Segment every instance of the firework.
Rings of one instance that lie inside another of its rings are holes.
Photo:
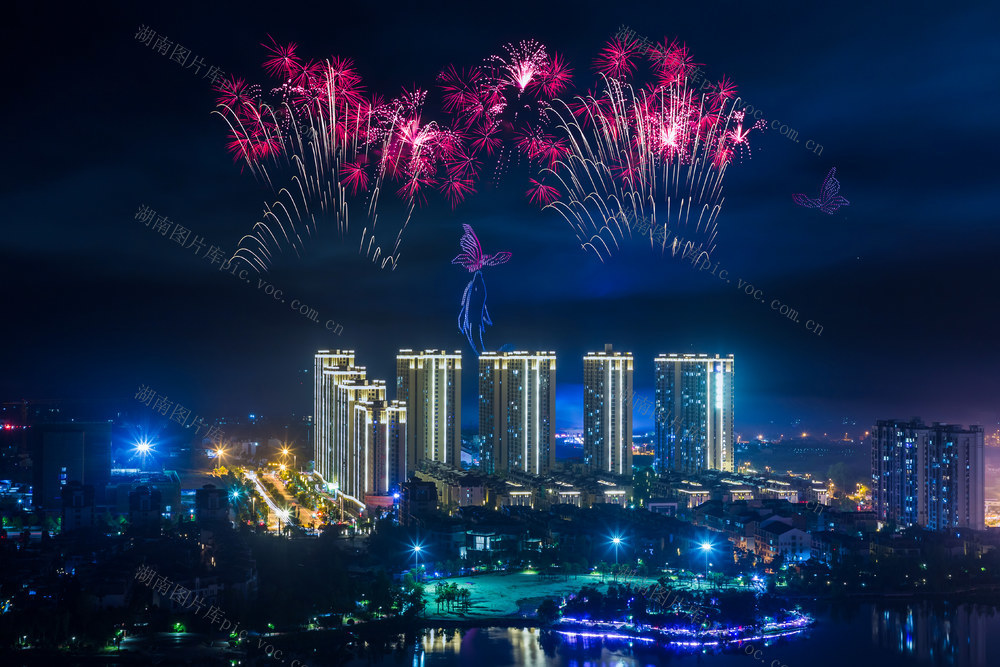
[[[480,66],[461,70],[449,65],[438,77],[444,110],[455,119],[454,125],[470,138],[466,158],[476,161],[476,168],[466,175],[478,176],[480,167],[489,165],[495,181],[505,173],[513,159],[524,157],[530,163],[550,165],[567,153],[566,141],[546,130],[549,122],[544,110],[553,99],[566,91],[571,82],[572,72],[564,58],[556,53],[549,54],[545,46],[531,39],[517,43],[504,45],[505,54],[488,56]]]
[[[349,59],[333,57],[322,63],[301,60],[296,54],[297,46],[272,44],[263,69],[280,82],[268,92],[274,100],[267,102],[261,88],[236,79],[219,88],[217,113],[227,121],[230,130],[229,147],[235,158],[274,190],[273,170],[284,172],[288,183],[277,191],[279,198],[241,242],[236,254],[261,271],[267,270],[276,254],[290,249],[299,257],[306,241],[317,233],[316,215],[332,217],[341,236],[350,232],[351,212],[362,221],[358,251],[382,267],[397,265],[402,234],[418,205],[426,202],[428,190],[437,189],[453,206],[474,191],[474,158],[465,151],[463,137],[440,123],[422,120],[427,92],[419,89],[407,90],[389,101],[366,95],[360,76]],[[386,244],[378,216],[378,202],[387,186],[393,190],[403,208],[397,224],[391,226]]]
[[[608,43],[594,63],[598,73],[597,91],[569,100],[558,99],[549,107],[558,131],[564,135],[569,153],[541,171],[528,194],[533,200],[560,213],[571,226],[584,249],[595,253],[602,261],[618,249],[625,238],[633,236],[630,220],[651,219],[648,234],[649,245],[667,250],[665,231],[683,229],[688,240],[680,248],[676,239],[670,246],[672,253],[711,253],[715,245],[716,221],[722,205],[722,182],[735,152],[748,151],[748,135],[752,129],[762,129],[762,122],[744,129],[741,113],[734,111],[735,86],[725,78],[703,94],[688,85],[688,76],[696,66],[684,45],[668,41],[654,49],[643,49],[634,39],[615,39]],[[642,59],[647,61],[650,78],[642,85],[631,83]],[[664,240],[658,244],[653,240],[662,234]]]

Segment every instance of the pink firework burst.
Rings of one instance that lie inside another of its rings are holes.
[[[739,152],[741,160],[744,152],[748,155],[752,156],[750,145],[748,139],[750,132],[754,130],[758,130],[763,131],[766,127],[766,121],[762,119],[758,120],[748,127],[744,128],[743,123],[745,115],[743,111],[738,111],[731,114],[733,119],[736,123],[736,127],[731,129],[723,136],[723,141],[728,141],[730,148]]]
[[[584,248],[594,252],[603,260],[629,236],[629,225],[620,226],[621,214],[636,220],[660,213],[656,225],[690,239],[697,252],[711,252],[716,234],[716,219],[721,209],[723,177],[736,151],[748,151],[750,130],[731,114],[735,86],[725,77],[708,91],[688,80],[696,65],[687,47],[673,39],[651,47],[642,46],[633,38],[616,38],[607,43],[594,62],[599,75],[594,90],[572,100],[558,100],[551,110],[565,154],[539,173],[557,176],[545,200],[570,224]],[[521,150],[538,157],[541,134],[524,134],[519,139]],[[528,194],[533,201],[542,196],[536,180]]]
[[[453,210],[467,195],[475,192],[472,179],[467,179],[449,175],[442,183],[440,188],[451,205]]]
[[[616,37],[609,41],[595,61],[595,68],[609,78],[628,79],[635,73],[637,67],[636,62],[642,50],[637,40],[630,38],[621,39]]]
[[[493,122],[481,124],[472,129],[470,133],[472,148],[477,152],[484,152],[488,157],[499,151],[502,142],[497,123]]]
[[[531,185],[526,193],[531,202],[541,206],[545,206],[559,199],[560,193],[557,189],[533,178],[529,180]]]
[[[504,45],[509,57],[505,59],[495,55],[492,58],[507,75],[507,83],[517,87],[519,92],[523,92],[530,83],[549,68],[549,60],[544,46],[533,40],[525,40],[515,44]]]
[[[245,104],[251,104],[255,102],[259,94],[259,87],[253,86],[247,83],[244,79],[236,77],[231,77],[228,81],[220,81],[215,88],[218,94],[217,100],[219,104],[224,104],[239,113]]]
[[[734,82],[728,76],[724,75],[717,83],[714,88],[712,97],[719,102],[719,105],[735,97],[737,93],[737,88]]]
[[[557,53],[554,53],[536,81],[545,96],[549,98],[554,98],[564,93],[572,81],[572,71],[564,57]]]
[[[341,183],[346,187],[350,189],[353,195],[357,194],[359,190],[363,190],[367,189],[369,177],[364,163],[360,158],[357,162],[351,163],[345,163],[341,165]]]
[[[478,177],[481,162],[476,159],[474,155],[469,153],[463,146],[458,149],[447,165],[447,169],[449,176],[453,178],[470,179],[474,179]]]
[[[272,56],[264,62],[264,69],[272,76],[290,79],[295,71],[300,67],[300,60],[296,57],[295,52],[297,45],[293,42],[283,45],[278,44],[269,34],[268,36],[271,41],[271,45],[262,44],[267,50],[271,52]]]
[[[481,92],[484,81],[483,73],[480,69],[474,67],[467,70],[457,70],[452,64],[438,75],[439,84],[443,90],[442,100],[445,111],[457,114],[462,120],[464,125],[468,127],[482,118],[488,113],[488,105]]]

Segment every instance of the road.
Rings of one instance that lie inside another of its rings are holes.
[[[271,531],[272,525],[277,532],[279,516],[287,516],[287,514],[271,499],[266,490],[257,477],[256,473],[247,470],[243,472],[247,478],[255,487],[258,493],[265,501],[268,507],[267,529]]]
[[[316,517],[315,512],[311,509],[300,504],[292,497],[282,480],[273,472],[266,473],[279,491],[283,496],[281,500],[286,506],[290,507],[297,506],[299,509],[299,524],[305,528],[313,525],[317,527],[322,523]]]

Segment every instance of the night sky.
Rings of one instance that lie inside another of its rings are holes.
[[[668,351],[736,354],[736,427],[744,437],[815,429],[856,435],[876,418],[921,416],[928,420],[994,425],[1000,415],[1000,354],[997,347],[998,209],[999,12],[995,3],[893,3],[550,3],[233,3],[225,9],[194,3],[77,6],[22,2],[7,10],[4,163],[0,199],[4,231],[0,257],[3,285],[0,399],[103,398],[127,403],[142,383],[203,414],[312,413],[312,388],[306,370],[317,348],[351,348],[372,377],[393,381],[395,354],[400,347],[460,349],[464,355],[464,426],[475,428],[476,364],[455,322],[468,273],[453,264],[463,223],[474,225],[486,252],[511,251],[512,260],[485,273],[494,325],[486,331],[486,345],[557,351],[559,428],[580,427],[582,355],[609,342],[636,355],[636,387],[650,395],[655,354]],[[729,284],[635,243],[606,264],[583,252],[565,220],[526,201],[526,172],[515,171],[453,209],[436,196],[416,212],[404,236],[399,268],[384,272],[357,254],[357,232],[342,240],[328,227],[300,259],[285,254],[263,278],[321,313],[316,325],[251,285],[244,284],[133,219],[141,203],[231,252],[275,196],[231,159],[210,83],[133,38],[142,23],[226,71],[260,82],[267,38],[296,42],[306,57],[353,57],[368,90],[390,96],[413,84],[431,89],[430,114],[439,104],[433,78],[447,65],[472,66],[510,41],[532,38],[569,57],[578,89],[590,85],[592,59],[622,23],[654,39],[683,40],[711,78],[729,75],[749,102],[799,132],[799,144],[770,129],[752,136],[753,155],[728,169],[714,260],[735,279]],[[832,166],[850,203],[830,216],[794,205],[792,193],[814,194]],[[767,307],[776,298],[800,311],[800,324]],[[736,277],[763,291],[762,303],[737,289]],[[330,317],[344,327],[339,337],[321,326]],[[822,336],[805,330],[807,318],[822,323]],[[808,138],[825,147],[820,157],[804,147]]]

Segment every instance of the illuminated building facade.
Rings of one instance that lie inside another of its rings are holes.
[[[354,367],[354,351],[340,351],[320,350],[314,356],[314,417],[313,421],[314,437],[314,469],[328,485],[336,480],[334,473],[334,409],[335,385],[353,379],[365,379],[365,370]]]
[[[406,433],[406,459],[409,473],[414,471],[424,458],[461,469],[461,352],[448,353],[436,350],[426,350],[418,353],[405,348],[397,355],[396,400],[406,407],[407,424]]]
[[[400,485],[406,481],[407,470],[406,451],[406,407],[398,401],[372,400],[359,400],[354,405],[354,440],[362,457],[359,493],[363,496],[387,496],[400,491]]]
[[[334,409],[333,466],[333,479],[339,486],[340,492],[362,505],[367,474],[366,463],[372,458],[364,448],[366,440],[356,429],[355,406],[363,401],[386,401],[386,386],[383,380],[350,379],[334,386]]]
[[[732,354],[726,356],[701,354],[661,354],[655,359],[656,451],[653,467],[659,472],[670,471],[694,473],[707,469],[734,472],[734,358]]]
[[[611,345],[607,344],[604,351],[590,353],[584,357],[584,460],[590,470],[625,475],[632,475],[632,421],[631,398],[633,391],[633,357],[631,353],[614,352]]]
[[[979,426],[971,426],[966,431],[959,426],[938,423],[928,426],[916,419],[911,421],[878,420],[872,432],[872,463],[873,505],[879,519],[903,527],[917,525],[933,530],[944,530],[961,527],[983,530],[985,526],[985,504],[984,429]]]
[[[537,475],[546,475],[555,462],[555,396],[556,357],[554,352],[484,352],[479,358],[479,435],[482,440],[482,470],[491,473],[504,472],[512,469]]]

